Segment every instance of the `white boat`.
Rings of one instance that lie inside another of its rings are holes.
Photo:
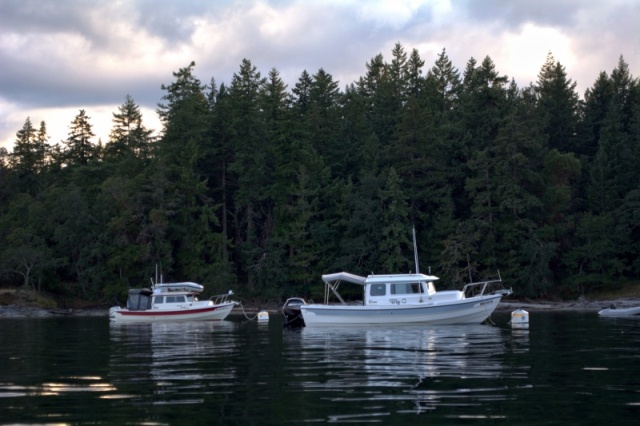
[[[438,325],[467,324],[483,323],[493,312],[503,296],[511,294],[512,290],[502,288],[500,280],[476,282],[465,285],[461,291],[436,291],[434,283],[439,277],[419,273],[411,274],[371,275],[364,277],[344,272],[321,276],[325,284],[324,304],[312,304],[302,303],[299,307],[305,326],[364,325],[411,324]],[[363,301],[356,305],[346,303],[337,291],[341,282],[347,282],[362,286]],[[339,304],[329,304],[329,294],[334,294],[338,300]]]
[[[226,318],[234,307],[240,303],[227,299],[233,294],[232,290],[224,294],[213,296],[207,300],[199,301],[197,295],[204,290],[202,285],[191,282],[182,282],[178,283],[162,283],[154,285],[150,288],[134,289],[129,290],[127,304],[125,308],[117,306],[110,308],[109,315],[111,321],[119,323],[151,322],[166,321],[200,321],[207,320],[220,321]]]
[[[636,317],[640,318],[640,307],[620,308],[615,307],[613,304],[610,308],[603,309],[598,312],[599,315],[605,317]]]

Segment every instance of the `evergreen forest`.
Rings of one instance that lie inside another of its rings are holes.
[[[16,134],[13,150],[0,150],[0,287],[25,287],[37,292],[108,303],[125,301],[128,288],[148,286],[158,264],[165,281],[194,281],[204,284],[208,295],[234,290],[244,301],[280,301],[293,295],[320,299],[322,274],[345,271],[361,275],[415,271],[411,227],[416,229],[421,272],[439,276],[438,289],[459,288],[468,281],[500,276],[516,296],[570,298],[624,285],[640,286],[640,86],[622,56],[580,96],[564,67],[550,52],[532,84],[522,88],[501,72],[487,55],[480,63],[471,57],[463,70],[455,68],[444,49],[429,66],[414,48],[410,53],[398,42],[387,59],[380,53],[365,64],[364,75],[343,88],[324,68],[312,74],[304,71],[292,88],[286,85],[274,67],[265,76],[245,58],[227,85],[196,79],[194,62],[170,75],[157,108],[163,129],[145,128],[140,108],[129,94],[115,112],[108,141],[96,140],[88,113],[81,109],[69,126],[68,138],[53,144],[43,121],[38,125],[27,118]]]

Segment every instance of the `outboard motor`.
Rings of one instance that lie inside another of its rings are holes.
[[[306,305],[306,301],[302,298],[295,297],[287,299],[284,304],[282,309],[284,317],[283,327],[301,327],[305,326],[305,325],[300,308],[302,305]]]

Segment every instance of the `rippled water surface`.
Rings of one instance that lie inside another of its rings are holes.
[[[640,416],[640,319],[603,319],[592,313],[533,313],[529,330],[511,330],[508,313],[493,314],[494,325],[450,326],[433,329],[413,327],[373,328],[282,329],[282,317],[273,314],[266,325],[234,317],[220,323],[192,323],[111,325],[106,318],[0,319],[0,424],[291,424],[320,423],[451,424],[636,424]]]

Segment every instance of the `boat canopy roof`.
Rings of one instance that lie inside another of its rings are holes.
[[[361,285],[365,285],[366,281],[366,278],[361,276],[345,272],[341,272],[337,273],[330,274],[322,275],[322,280],[326,283],[337,281],[345,281]]]
[[[181,282],[179,283],[162,283],[154,285],[154,289],[156,292],[201,292],[205,288],[201,285],[193,282]]]
[[[389,275],[369,275],[366,280],[366,284],[393,283],[417,282],[420,281],[434,281],[440,279],[436,276],[421,274],[391,274]]]
[[[423,281],[434,281],[440,279],[436,276],[420,274],[401,274],[379,275],[369,275],[368,277],[364,277],[345,272],[322,275],[322,279],[326,283],[337,281],[345,281],[361,285],[381,283],[399,283]]]

